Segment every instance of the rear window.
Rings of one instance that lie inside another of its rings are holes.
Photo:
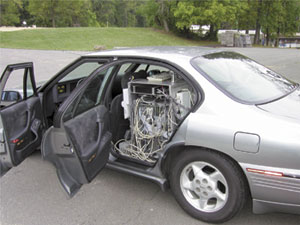
[[[232,52],[219,52],[206,55],[192,59],[191,63],[200,73],[204,75],[220,89],[228,95],[236,99],[245,103],[257,104],[264,103],[278,99],[292,92],[297,86],[296,84],[286,79],[277,73],[240,54]]]

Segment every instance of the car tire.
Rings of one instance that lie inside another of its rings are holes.
[[[196,149],[186,150],[174,159],[169,172],[170,186],[175,198],[181,207],[190,215],[200,220],[211,223],[221,223],[229,220],[237,214],[245,205],[248,194],[248,188],[244,175],[238,165],[232,161],[229,157],[211,150]]]

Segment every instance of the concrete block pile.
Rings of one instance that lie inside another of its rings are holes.
[[[224,33],[219,34],[219,43],[220,41],[222,46],[223,45],[229,47],[252,47],[253,39],[249,34],[241,34],[238,32],[231,31],[227,31]]]

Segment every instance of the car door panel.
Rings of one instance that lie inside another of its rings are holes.
[[[62,186],[67,193],[71,198],[77,192],[83,184],[88,182],[84,173],[82,169],[81,164],[79,159],[72,148],[64,130],[60,128],[56,128],[52,126],[45,133],[42,142],[42,146],[41,151],[43,159],[48,161],[52,163],[56,168],[57,175],[60,182]]]
[[[24,70],[23,83],[24,99],[21,98],[9,105],[2,107],[0,111],[0,160],[1,168],[0,175],[3,175],[11,168],[18,165],[27,157],[40,146],[42,134],[42,125],[43,117],[40,99],[38,96],[36,91],[32,63],[21,63],[23,64],[8,65],[1,78],[0,94],[4,93],[5,84],[10,77],[13,71],[22,69]],[[31,96],[27,97],[29,91]],[[27,85],[31,85],[30,89]]]
[[[102,170],[107,162],[111,148],[111,142],[112,136],[110,130],[110,122],[109,111],[103,100],[105,92],[103,91],[110,81],[110,78],[114,72],[116,67],[108,65],[95,71],[84,81],[80,85],[64,102],[60,107],[54,119],[54,125],[46,131],[42,141],[42,154],[44,159],[53,163],[56,168],[59,180],[67,194],[71,197],[78,191],[83,184],[88,183]]]
[[[21,162],[29,155],[40,145],[41,139],[41,123],[42,119],[41,106],[40,101],[38,97],[33,97],[25,101],[20,102],[10,107],[8,107],[1,110],[1,116],[3,125],[5,132],[5,136],[12,154],[12,161],[14,165],[18,165]]]
[[[87,175],[89,181],[91,181],[94,177],[106,163],[109,153],[110,148],[111,134],[108,130],[108,125],[107,121],[109,120],[109,115],[108,111],[104,105],[100,105],[68,121],[64,125],[66,131],[73,145],[82,161],[83,166]]]
[[[111,134],[108,129],[108,111],[102,104],[68,121],[64,124],[64,128],[57,128],[51,127],[44,135],[42,146],[42,150],[43,158],[53,163],[57,170],[57,174],[60,181],[67,194],[71,197],[79,190],[82,185],[91,181],[105,165],[108,159],[111,142]]]

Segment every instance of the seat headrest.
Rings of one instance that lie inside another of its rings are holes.
[[[122,90],[123,89],[128,88],[128,82],[132,81],[130,80],[139,79],[146,79],[148,75],[146,71],[144,70],[140,70],[140,71],[133,73],[128,73],[124,75],[121,81]]]

